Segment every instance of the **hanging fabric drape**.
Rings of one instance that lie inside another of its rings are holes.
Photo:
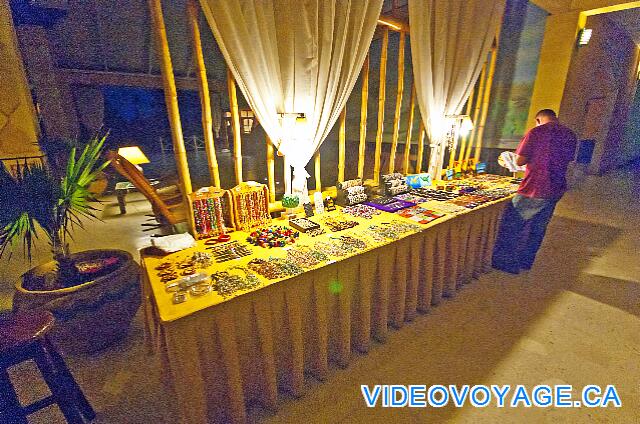
[[[417,98],[423,121],[432,146],[429,164],[429,171],[433,178],[440,177],[446,144],[447,133],[451,130],[452,122],[447,116],[459,115],[473,88],[490,50],[504,10],[505,0],[409,0],[408,4],[413,70]]]
[[[294,171],[293,191],[306,191],[306,166],[328,134],[340,114],[357,79],[370,46],[382,5],[381,0],[200,0],[205,15],[220,48],[243,94],[269,137]],[[303,114],[306,119],[295,119]]]

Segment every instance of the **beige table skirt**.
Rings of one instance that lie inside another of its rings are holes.
[[[367,353],[372,339],[384,342],[390,327],[399,328],[447,297],[453,296],[458,288],[489,269],[498,221],[505,203],[501,201],[458,216],[395,242],[246,294],[172,322],[161,322],[156,312],[148,281],[143,281],[149,345],[159,354],[166,383],[174,392],[177,411],[185,423],[246,422],[248,405],[257,402],[270,409],[277,409],[279,392],[287,392],[295,396],[302,395],[306,375],[325,380],[330,364],[347,367],[353,352]]]

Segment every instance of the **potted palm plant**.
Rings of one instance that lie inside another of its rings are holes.
[[[32,250],[40,235],[45,234],[51,250],[53,261],[35,267],[22,275],[16,285],[13,306],[14,310],[41,308],[49,310],[56,316],[58,324],[53,336],[63,350],[77,352],[99,350],[125,335],[140,304],[139,267],[128,252],[117,250],[93,250],[76,253],[70,253],[69,244],[74,228],[82,227],[88,219],[96,219],[96,210],[92,205],[95,200],[89,188],[108,163],[101,160],[102,150],[106,136],[93,138],[80,152],[72,147],[65,165],[59,161],[51,161],[48,167],[40,166],[26,167],[13,176],[0,166],[0,257],[19,244],[23,245],[26,256],[31,260]]]

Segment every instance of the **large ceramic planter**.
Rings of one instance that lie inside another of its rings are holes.
[[[32,279],[55,274],[56,262],[50,262],[34,268],[22,275],[16,286],[13,305],[14,310],[41,308],[51,311],[56,319],[56,326],[52,333],[53,340],[64,351],[69,353],[92,352],[104,348],[127,334],[131,322],[141,302],[139,279],[141,269],[128,252],[119,250],[92,250],[73,254],[71,259],[77,263],[108,258],[117,258],[118,262],[109,272],[90,281],[73,287],[50,290],[29,290],[27,282]]]

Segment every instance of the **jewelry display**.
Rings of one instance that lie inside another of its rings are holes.
[[[197,273],[187,276],[183,277],[179,280],[178,280],[180,285],[182,289],[186,289],[205,280],[209,277],[207,274],[203,273]]]
[[[246,245],[242,244],[237,241],[234,241],[227,243],[206,248],[211,252],[216,262],[220,263],[239,258],[251,255],[253,253],[251,249]]]
[[[165,285],[165,291],[168,292],[174,292],[182,290],[181,286],[179,281],[173,281],[166,284]]]
[[[444,214],[435,212],[431,210],[421,207],[417,206],[413,206],[413,207],[398,211],[395,213],[403,217],[422,224],[426,224],[436,219],[441,218]]]
[[[422,231],[422,227],[416,224],[411,223],[399,222],[389,223],[385,224],[388,228],[397,233],[402,234],[409,233],[413,233]]]
[[[250,261],[247,265],[249,269],[263,276],[268,279],[276,279],[284,277],[285,275],[278,265],[270,261],[259,258],[255,258]]]
[[[210,292],[211,290],[211,285],[208,283],[199,283],[201,284],[196,284],[190,287],[189,289],[189,293],[194,297],[201,296]]]
[[[307,233],[308,231],[320,229],[320,225],[306,218],[296,218],[289,220],[289,225],[303,233]]]
[[[377,234],[385,239],[390,239],[395,240],[400,238],[399,234],[391,228],[384,226],[374,225],[370,225],[368,228],[369,231]]]
[[[345,190],[352,187],[358,186],[362,186],[364,181],[360,178],[355,178],[357,179],[347,180],[342,182],[338,182],[337,187],[338,190]]]
[[[397,173],[383,174],[381,177],[382,181],[386,183],[387,182],[400,180],[404,179],[404,178],[403,174],[396,172]]]
[[[379,215],[381,212],[377,209],[371,206],[360,204],[356,204],[358,205],[348,206],[342,209],[341,212],[347,214],[357,217],[368,219],[370,219],[375,215]]]
[[[465,207],[456,205],[452,203],[448,202],[444,202],[432,200],[427,202],[426,202],[421,205],[422,206],[437,213],[453,214],[465,211],[466,209]]]
[[[366,192],[366,188],[363,184],[363,180],[359,178],[337,183],[337,203],[343,206],[351,206],[365,201],[369,198]]]
[[[325,233],[325,231],[324,229],[320,227],[320,228],[308,230],[305,234],[306,234],[312,237],[316,237],[317,236]]]
[[[411,191],[411,195],[412,194],[425,198],[428,200],[446,201],[458,197],[458,194],[439,189],[423,188],[418,188],[420,189],[415,189]]]
[[[218,292],[225,299],[233,295],[237,292],[257,288],[261,283],[258,277],[254,273],[248,272],[245,268],[239,267],[232,267],[225,271],[216,272],[211,275],[212,289]],[[233,270],[237,270],[244,273],[244,277],[229,272]]]
[[[193,253],[192,260],[197,268],[203,269],[207,268],[213,264],[213,258],[211,253],[198,251]]]
[[[329,227],[330,231],[336,232],[352,228],[360,224],[356,221],[348,220],[344,220],[336,218],[326,218],[323,220],[323,224]]]
[[[303,200],[306,217],[292,217],[286,225],[272,225],[268,210],[268,192],[263,184],[245,183],[227,192],[228,201],[219,189],[194,193],[189,197],[196,239],[202,240],[189,248],[153,261],[150,273],[157,275],[157,289],[175,304],[192,301],[205,303],[221,301],[218,296],[206,296],[214,291],[225,300],[244,291],[258,288],[269,280],[286,279],[360,253],[425,229],[424,225],[450,214],[463,213],[478,206],[510,196],[517,190],[510,177],[487,177],[485,182],[473,178],[442,183],[438,188],[431,186],[418,188],[411,191],[394,194],[393,189],[406,190],[406,181],[400,173],[380,176],[386,194],[369,199],[370,187],[364,186],[361,178],[338,183],[337,203],[342,202],[345,206],[334,212],[310,219],[316,212],[335,208],[334,199],[327,197],[324,205],[321,192],[315,195],[316,205],[315,212],[307,196]],[[267,248],[284,247],[260,256],[251,245]],[[285,196],[282,201],[284,207],[292,206],[295,199]],[[227,230],[245,229],[244,235],[227,234]],[[326,233],[330,233],[310,242],[307,236],[314,237]],[[397,217],[383,214],[384,211],[396,213]],[[224,266],[219,264],[247,257]]]
[[[407,184],[405,177],[400,173],[393,173],[391,174],[386,174],[381,176],[382,185],[381,185],[383,194],[390,196],[393,196],[401,194],[406,193],[411,189]]]
[[[227,204],[232,204],[231,197],[228,191],[213,187],[206,187],[188,195],[192,212],[194,235],[196,239],[200,239],[218,236],[227,232],[227,226],[225,222],[225,214],[223,210],[223,200],[226,200]]]
[[[186,301],[187,299],[187,295],[185,291],[181,291],[174,293],[172,300],[173,303],[176,304],[182,303]]]
[[[383,211],[388,212],[395,212],[402,209],[409,207],[414,206],[414,203],[408,202],[403,200],[399,200],[392,197],[378,197],[364,203],[364,204]]]
[[[333,239],[331,240],[315,242],[314,249],[324,252],[330,256],[339,257],[345,256],[353,251],[353,248],[345,244],[338,240]]]
[[[272,227],[262,228],[252,231],[247,239],[248,242],[254,245],[259,246],[264,248],[283,247],[289,244],[295,243],[295,239],[299,237],[299,232],[284,226],[280,226],[276,227]]]
[[[410,202],[416,204],[422,203],[428,200],[428,198],[427,198],[410,193],[406,193],[394,196],[395,199]]]
[[[341,235],[340,237],[340,241],[344,244],[351,247],[356,250],[362,250],[367,249],[368,245],[365,241],[355,237],[351,235]]]
[[[286,276],[295,276],[303,273],[304,269],[298,265],[284,258],[269,258],[269,261],[279,267],[282,273]]]
[[[269,279],[275,279],[298,275],[304,272],[304,269],[298,265],[284,258],[275,258],[271,257],[267,260],[256,258],[250,261],[247,266],[250,269]]]
[[[314,250],[308,246],[298,246],[294,248],[287,251],[287,260],[303,268],[311,268],[316,266],[322,262],[327,260],[330,258],[322,252]]]
[[[239,229],[249,232],[251,228],[264,225],[271,222],[271,218],[269,214],[268,197],[269,199],[268,190],[265,185],[254,182],[247,182],[239,185],[230,190],[231,195],[234,201],[234,215],[236,224]]]

